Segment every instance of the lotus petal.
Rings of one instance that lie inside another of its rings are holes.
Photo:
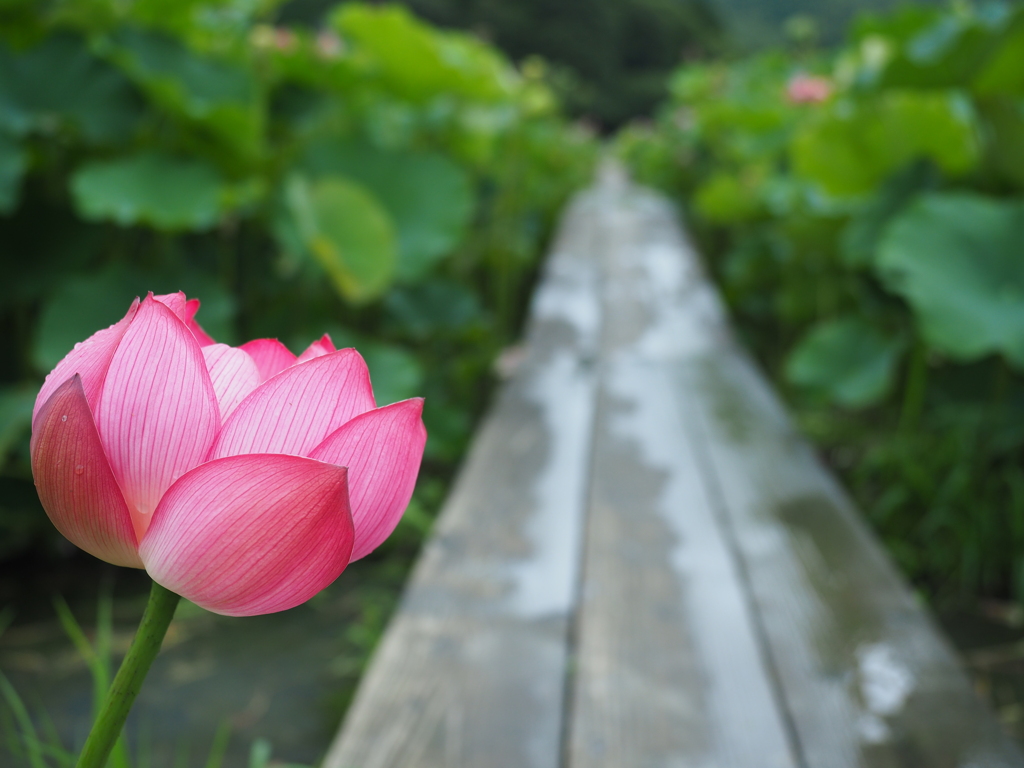
[[[221,421],[225,421],[241,401],[260,384],[259,372],[253,359],[244,351],[225,344],[213,344],[202,348],[203,353],[220,408]]]
[[[33,420],[34,425],[41,408],[59,387],[63,386],[75,373],[81,376],[83,390],[90,406],[95,409],[113,355],[139,308],[140,303],[137,298],[132,304],[124,318],[117,323],[94,334],[84,341],[77,344],[46,378],[34,405]]]
[[[311,343],[307,349],[302,352],[298,358],[297,362],[302,362],[337,351],[329,335],[325,333],[322,338]]]
[[[313,450],[310,457],[348,468],[350,502],[355,532],[352,560],[359,559],[370,553],[388,537],[401,518],[413,493],[426,439],[426,432],[421,419],[423,400],[417,397],[358,415],[338,429]]]
[[[350,419],[375,407],[368,371],[362,358],[355,350],[347,349],[325,355],[291,367],[265,382],[240,404],[225,423],[211,454],[211,459],[246,453],[275,453],[305,456],[335,430]]]
[[[254,360],[259,370],[262,382],[296,363],[296,356],[291,352],[277,339],[258,339],[243,344],[240,348],[249,354]]]
[[[334,581],[349,563],[353,537],[344,468],[296,456],[246,454],[215,460],[198,467],[178,480],[163,497],[139,550],[147,570],[155,581],[208,610],[225,615],[256,615],[284,610],[301,604]]]
[[[80,377],[77,373],[57,388],[39,411],[33,431],[31,446],[32,469],[40,501],[56,528],[75,545],[101,559],[116,565],[141,568],[131,515],[105,456]]]
[[[187,302],[185,294],[180,291],[175,293],[160,295],[153,295],[152,298],[168,307],[182,322],[187,322]]]
[[[161,497],[174,481],[204,460],[215,438],[220,422],[219,406],[201,349],[189,329],[161,302],[146,298],[112,358],[99,402],[96,422],[106,455],[131,511],[145,521],[154,510]]]

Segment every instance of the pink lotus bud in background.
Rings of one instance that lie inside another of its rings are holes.
[[[816,103],[824,101],[832,94],[832,83],[828,78],[803,74],[797,74],[790,79],[787,85],[786,94],[788,101],[795,104],[806,103]]]
[[[200,303],[179,293],[136,300],[121,321],[78,344],[47,377],[34,406],[31,448],[32,469],[42,505],[57,528],[74,544],[109,563],[145,569],[157,583],[211,611],[227,615],[253,615],[285,610],[304,602],[335,580],[349,563],[370,553],[393,531],[412,495],[426,438],[419,397],[377,409],[366,364],[354,349],[336,350],[326,335],[297,357],[275,339],[257,339],[237,348],[215,343],[193,320]]]
[[[294,49],[297,45],[298,39],[295,33],[291,29],[280,27],[274,29],[274,44],[277,49],[282,52],[288,52]]]
[[[332,60],[340,58],[343,52],[344,48],[342,40],[338,35],[329,30],[321,30],[317,35],[315,41],[315,48],[319,57],[326,60]]]

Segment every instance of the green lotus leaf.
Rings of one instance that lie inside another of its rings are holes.
[[[341,296],[356,303],[368,301],[379,296],[392,284],[397,258],[397,243],[393,224],[387,212],[366,187],[341,177],[327,176],[312,182],[295,174],[287,181],[285,196],[287,209],[295,225],[295,231],[307,253],[313,256],[327,274]]]
[[[391,216],[395,226],[398,242],[397,279],[403,282],[414,282],[420,279],[442,258],[454,249],[466,235],[473,213],[475,197],[469,174],[442,155],[427,152],[385,151],[355,142],[319,142],[309,147],[302,164],[309,175],[316,177],[329,174],[352,179],[371,191]]]
[[[787,360],[784,372],[787,380],[796,385],[820,392],[837,404],[857,408],[875,404],[889,391],[904,344],[901,339],[889,337],[861,317],[849,316],[820,323],[812,327],[797,345]]]
[[[1005,13],[988,14],[983,13],[942,14],[904,41],[885,68],[878,85],[888,88],[957,88],[967,86],[986,64],[1004,36],[1007,19]]]
[[[888,288],[904,297],[912,307],[925,340],[936,349],[959,360],[970,361],[996,352],[1004,355],[1014,366],[1024,367],[1024,200],[998,200],[972,193],[936,193],[923,195],[888,226],[881,240],[874,267]]]
[[[719,170],[709,177],[694,193],[694,209],[709,221],[722,224],[735,224],[755,219],[762,214],[764,208],[760,199],[760,187],[764,180],[764,173],[739,175]]]
[[[840,235],[840,255],[845,265],[855,268],[868,267],[872,264],[879,239],[890,221],[923,191],[937,186],[940,180],[938,172],[934,165],[928,162],[920,162],[911,165],[891,177],[881,186],[876,194],[868,199],[853,216]]]
[[[886,91],[867,102],[840,102],[810,122],[794,137],[791,152],[794,170],[799,176],[819,185],[827,194],[838,197],[860,197],[871,193],[891,174],[914,160],[929,159],[948,175],[955,176],[971,170],[977,163],[979,152],[975,117],[967,101],[961,97],[944,92]]]
[[[71,190],[77,211],[84,218],[92,220],[111,220],[122,225],[147,224],[159,229],[171,231],[207,229],[216,224],[222,211],[225,189],[223,181],[215,170],[201,161],[181,159],[155,152],[145,152],[113,160],[91,162],[79,168],[71,178]]]
[[[415,102],[425,102],[442,93],[473,100],[498,101],[508,99],[512,92],[512,70],[498,52],[469,35],[437,30],[414,17],[409,11],[398,5],[368,5],[346,2],[332,15],[331,22],[344,39],[352,43],[363,60],[367,77],[377,79],[397,95]]]

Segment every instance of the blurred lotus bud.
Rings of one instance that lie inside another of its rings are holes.
[[[786,96],[789,102],[795,104],[824,102],[832,93],[832,82],[827,78],[802,74],[797,74],[787,83]]]
[[[342,39],[338,35],[331,31],[327,30],[322,30],[317,34],[315,43],[317,54],[321,59],[328,60],[333,60],[339,58],[343,52],[344,48]]]

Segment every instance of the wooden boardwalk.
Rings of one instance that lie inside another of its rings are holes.
[[[323,768],[995,768],[1024,765],[1024,759],[975,697],[956,659],[840,488],[797,434],[769,385],[733,340],[719,300],[667,202],[608,171],[596,188],[580,195],[567,212],[533,305],[524,361],[507,382],[483,426]]]

